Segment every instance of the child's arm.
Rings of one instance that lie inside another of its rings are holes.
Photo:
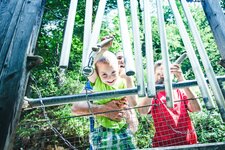
[[[88,79],[91,83],[95,83],[96,80],[98,76],[95,69],[94,70],[93,74],[88,77]]]
[[[96,80],[98,76],[96,69],[95,67],[93,74],[88,77],[88,78],[91,83],[95,83]],[[96,55],[94,59],[94,63],[93,65],[94,67],[96,63],[99,58],[100,56],[101,58],[101,55],[108,49],[100,49],[100,50]]]
[[[107,44],[103,46],[105,47],[100,48],[100,50],[96,55],[94,59],[94,64],[93,64],[94,66],[96,62],[103,53],[108,50],[108,48],[112,46],[112,41]],[[88,78],[91,83],[95,83],[96,79],[98,76],[95,68],[94,71],[92,75],[88,77]],[[107,36],[103,38],[102,41],[109,38],[113,38],[113,36]]]
[[[138,107],[138,112],[143,115],[147,115],[151,110],[152,106],[150,106],[152,103],[152,98],[144,97],[145,98],[141,98],[138,100],[138,104],[139,108]]]
[[[133,78],[131,76],[127,76],[125,73],[125,69],[123,67],[121,72],[120,70],[120,77],[124,79],[125,80],[126,88],[133,88],[134,86]],[[136,95],[132,95],[130,96],[126,96],[128,100],[130,106],[136,106],[137,104],[137,96]]]
[[[135,133],[138,129],[139,122],[137,118],[136,111],[134,109],[130,109],[126,111],[127,115],[126,117],[126,121],[129,126],[128,125],[129,129],[133,132],[131,133]],[[128,88],[133,88],[134,86],[133,78],[130,76],[126,76],[125,71],[125,69],[123,68],[121,68],[120,73],[121,79],[122,77],[125,81],[127,89]],[[129,106],[136,106],[137,104],[137,96],[135,95],[131,95],[133,96],[126,96],[127,99],[129,103]]]
[[[139,121],[138,121],[136,113],[134,109],[131,109],[126,111],[127,114],[126,121],[128,125],[128,128],[132,131],[130,132],[135,133],[138,129]]]
[[[137,96],[135,95],[129,95],[131,96],[127,96],[129,104],[131,105],[129,106],[136,106],[137,104]],[[129,88],[133,88],[134,86],[133,78],[129,76],[128,76],[125,78],[126,82],[126,87]]]

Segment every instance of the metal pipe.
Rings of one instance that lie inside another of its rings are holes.
[[[128,28],[127,21],[125,13],[124,3],[123,0],[117,0],[118,9],[120,24],[120,30],[122,41],[122,45],[124,54],[124,58],[125,64],[126,75],[131,76],[135,74],[134,62],[132,54],[132,50],[131,46],[129,33]],[[129,62],[129,66],[128,64]]]
[[[92,16],[93,4],[93,0],[88,0],[86,1],[85,14],[84,30],[83,45],[82,60],[82,68],[86,67],[85,66],[86,58],[87,60],[88,48],[90,43],[89,42],[91,41],[91,37],[92,21]]]
[[[86,1],[85,14],[85,20],[84,31],[83,44],[82,61],[82,68],[86,67],[85,66],[85,62],[87,58],[89,43],[91,39],[92,20],[93,1],[94,0],[88,0]],[[90,123],[90,132],[93,132],[94,128],[94,117],[92,116],[89,117]],[[92,146],[90,144],[90,150],[92,150]]]
[[[211,97],[207,84],[204,79],[204,76],[197,58],[195,54],[195,52],[192,46],[192,44],[189,37],[183,22],[177,7],[175,1],[176,0],[170,0],[169,3],[175,17],[176,22],[182,39],[188,56],[190,60],[191,66],[192,64],[193,71],[198,82],[199,86],[201,92],[207,109],[209,110],[215,108],[214,104]]]
[[[85,55],[89,56],[90,55],[92,51],[92,47],[96,45],[99,37],[101,27],[102,23],[102,21],[104,14],[106,4],[106,0],[100,0],[96,16],[95,21],[94,23],[92,32],[91,37],[90,44],[89,42],[87,53]],[[84,65],[85,67],[88,66],[89,62],[90,61],[88,57],[87,57],[85,61],[85,65]]]
[[[114,38],[112,37],[107,39],[106,39],[97,44],[96,46],[92,47],[92,51],[98,52],[100,49],[101,48],[108,44],[112,41],[113,41]]]
[[[82,72],[85,77],[88,77],[94,73],[94,66],[93,68],[94,63],[94,59],[96,56],[98,52],[99,51],[95,52],[97,51],[92,51],[90,55],[89,56],[88,62],[87,67],[86,65],[83,69],[83,72]]]
[[[66,68],[68,67],[70,51],[71,47],[73,31],[74,27],[76,12],[77,4],[78,0],[71,0],[69,10],[68,16],[66,24],[65,32],[63,42],[61,54],[59,66],[61,67],[59,68]]]
[[[102,47],[112,41],[114,38],[108,38],[110,39],[106,39],[98,44],[97,45],[96,47],[92,47],[92,52],[90,53],[87,66],[83,67],[83,75],[87,77],[93,74],[94,70],[93,66],[94,64],[94,60],[96,56],[99,52]]]
[[[173,99],[172,84],[172,80],[170,74],[170,63],[169,59],[168,48],[166,39],[166,35],[164,19],[163,8],[161,2],[161,0],[157,0],[157,9],[159,29],[160,34],[160,38],[161,46],[162,56],[164,71],[164,76],[165,82],[164,80],[165,85],[166,97],[166,104],[168,108],[173,108]]]
[[[221,89],[223,96],[224,98],[225,96],[225,87],[223,83],[223,81],[218,80],[218,83]],[[225,122],[225,116],[224,113],[225,115],[224,111],[225,113],[225,108],[223,107],[218,107],[220,113],[222,118],[223,122]]]
[[[183,53],[174,63],[176,64],[180,64],[184,61],[187,56],[187,53]]]
[[[131,8],[132,26],[133,33],[134,47],[135,56],[136,64],[135,62],[136,68],[136,74],[137,84],[138,92],[138,96],[141,97],[145,96],[145,91],[144,78],[143,71],[142,54],[140,40],[139,23],[137,11],[137,0],[131,0],[130,3]]]
[[[202,40],[201,41],[200,33],[199,33],[196,25],[189,9],[187,4],[186,0],[181,0],[181,3],[187,19],[191,30],[199,53],[208,79],[211,86],[211,90],[212,90],[216,99],[217,104],[219,108],[219,110],[224,110],[225,108],[225,101],[220,87],[216,79],[216,77],[207,54]],[[223,119],[225,120],[225,111],[220,112],[220,113]]]
[[[51,106],[66,104],[74,102],[85,101],[87,101],[87,99],[92,100],[98,100],[104,98],[111,98],[115,97],[131,95],[135,95],[138,93],[138,89],[135,87],[136,88],[118,90],[114,91],[110,91],[94,93],[88,93],[87,95],[82,93],[82,94],[71,95],[59,96],[49,97],[33,99],[34,98],[25,98],[28,102],[31,108],[33,108],[42,107],[41,103],[41,99],[43,103],[46,107]],[[172,86],[174,88],[182,88],[186,87],[197,86],[198,84],[196,80],[188,80],[186,81],[181,82],[177,83],[173,83]],[[165,85],[161,84],[157,84],[156,86],[156,90],[159,91],[161,91],[165,89]],[[225,76],[218,76],[217,79],[218,81],[223,82],[225,81]],[[204,79],[207,80],[209,79]]]
[[[154,68],[153,46],[152,41],[152,31],[151,20],[150,11],[149,6],[150,8],[150,4],[149,0],[144,0],[144,24],[145,42],[146,59],[147,69],[146,67],[147,73],[147,93],[148,97],[151,97],[156,95],[155,85]]]
[[[98,45],[96,46],[101,48],[108,44],[115,39],[112,37],[107,39],[106,39],[97,44]]]

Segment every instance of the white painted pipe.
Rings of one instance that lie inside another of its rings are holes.
[[[88,49],[91,39],[91,35],[92,23],[92,16],[93,4],[93,0],[86,0],[85,15],[84,30],[83,45],[82,60],[82,69],[85,65],[86,59],[87,59]]]
[[[157,5],[158,23],[160,35],[160,39],[162,55],[162,61],[164,69],[164,79],[166,95],[166,103],[168,108],[173,108],[173,96],[172,85],[172,81],[170,73],[170,64],[168,50],[165,27],[164,16],[162,4],[161,0],[157,0]]]
[[[96,45],[97,44],[100,33],[101,26],[102,24],[102,20],[104,15],[106,3],[106,0],[100,0],[96,16],[95,21],[94,23],[92,32],[90,42],[88,45],[88,49],[86,55],[85,65],[84,65],[85,67],[88,66],[89,59],[89,55],[90,55],[92,51],[92,47]]]
[[[183,22],[177,7],[175,1],[176,0],[169,0],[169,3],[175,17],[176,22],[182,39],[189,58],[192,66],[193,71],[198,82],[199,87],[203,97],[204,103],[205,101],[206,108],[210,110],[211,109],[215,108],[215,107],[210,94],[209,89],[205,80],[204,79],[204,75],[202,71],[196,55],[189,37]]]
[[[200,33],[198,32],[197,25],[196,25],[189,9],[188,6],[187,2],[185,0],[181,0],[181,3],[187,19],[191,30],[199,53],[205,70],[207,76],[210,84],[212,88],[211,88],[213,92],[216,99],[217,104],[219,108],[221,108],[225,109],[225,101],[220,87],[218,82],[217,81],[215,74],[211,65],[210,62],[209,58],[207,54],[202,40],[200,36]],[[223,113],[225,113],[224,111]]]
[[[118,9],[120,24],[120,30],[122,41],[122,45],[124,54],[124,58],[125,64],[126,75],[131,76],[135,74],[134,62],[133,58],[131,45],[130,40],[129,32],[128,28],[127,21],[125,13],[124,3],[123,0],[117,0]]]
[[[74,27],[76,12],[77,4],[78,0],[71,0],[69,10],[68,16],[66,24],[65,32],[63,42],[61,54],[59,66],[61,67],[59,68],[66,68],[68,67],[70,51],[71,47],[73,31]]]
[[[154,55],[153,49],[152,36],[152,30],[150,8],[150,4],[149,0],[144,0],[144,24],[145,42],[146,59],[147,67],[147,93],[148,97],[152,97],[156,95],[155,84],[154,67],[154,59],[153,55]]]
[[[139,23],[137,11],[137,0],[131,0],[130,3],[131,8],[132,26],[133,34],[135,58],[136,62],[135,61],[136,71],[137,84],[138,90],[138,96],[141,97],[145,96],[145,91],[144,78],[143,71],[142,54],[140,39],[139,24]]]

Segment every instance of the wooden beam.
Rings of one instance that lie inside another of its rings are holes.
[[[220,5],[220,0],[202,0],[201,3],[207,19],[211,28],[212,31],[217,45],[222,59],[220,60],[224,62],[225,60],[225,43],[224,45],[225,37],[225,28],[224,30],[225,24],[225,18],[224,14]],[[225,67],[225,63],[224,66],[222,67]],[[223,65],[222,63],[221,65]]]
[[[4,0],[0,2],[0,94],[0,148],[5,150],[12,149],[12,144],[16,128],[19,118],[28,78],[29,73],[27,69],[27,55],[32,55],[34,52],[34,48],[36,44],[37,39],[45,4],[45,0]]]

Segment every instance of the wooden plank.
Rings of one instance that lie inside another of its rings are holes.
[[[8,46],[10,45],[11,41],[15,28],[16,25],[24,2],[24,0],[17,0],[19,1],[13,0],[8,0],[10,1],[2,2],[1,0],[0,5],[0,30],[1,28],[0,37],[0,57],[0,69],[1,71],[8,51]]]
[[[223,61],[224,59],[225,61],[225,43],[224,45],[225,37],[225,28],[224,30],[225,24],[225,17],[223,12],[219,3],[221,1],[219,0],[203,0],[205,1],[201,1],[201,3],[203,7],[203,9],[206,15],[206,17],[208,21],[212,31],[217,45],[221,56]]]
[[[8,26],[9,26],[11,20],[12,20],[12,15],[14,15],[14,12],[16,8],[16,6],[18,7],[20,2],[20,5],[22,1],[21,0],[15,1],[10,0],[8,1],[4,1],[6,2],[0,1],[0,27],[2,30],[2,32],[0,34],[0,48],[3,44],[4,38],[8,30]],[[14,19],[16,19],[16,17],[13,18]]]
[[[5,27],[0,29],[1,34],[0,38],[5,38],[1,41],[0,54],[0,61],[1,59],[0,68],[0,128],[0,149],[11,149],[17,123],[19,119],[23,97],[24,97],[27,81],[28,75],[29,73],[26,68],[26,64],[27,54],[32,54],[35,46],[40,26],[44,8],[45,0],[10,0],[9,2],[5,1],[1,1],[0,6],[5,9],[1,11],[0,18],[2,18],[0,27]],[[4,19],[1,17],[8,13],[7,12],[11,13],[11,19],[9,14],[5,15],[8,17]],[[12,4],[16,4],[15,7],[8,6]]]

